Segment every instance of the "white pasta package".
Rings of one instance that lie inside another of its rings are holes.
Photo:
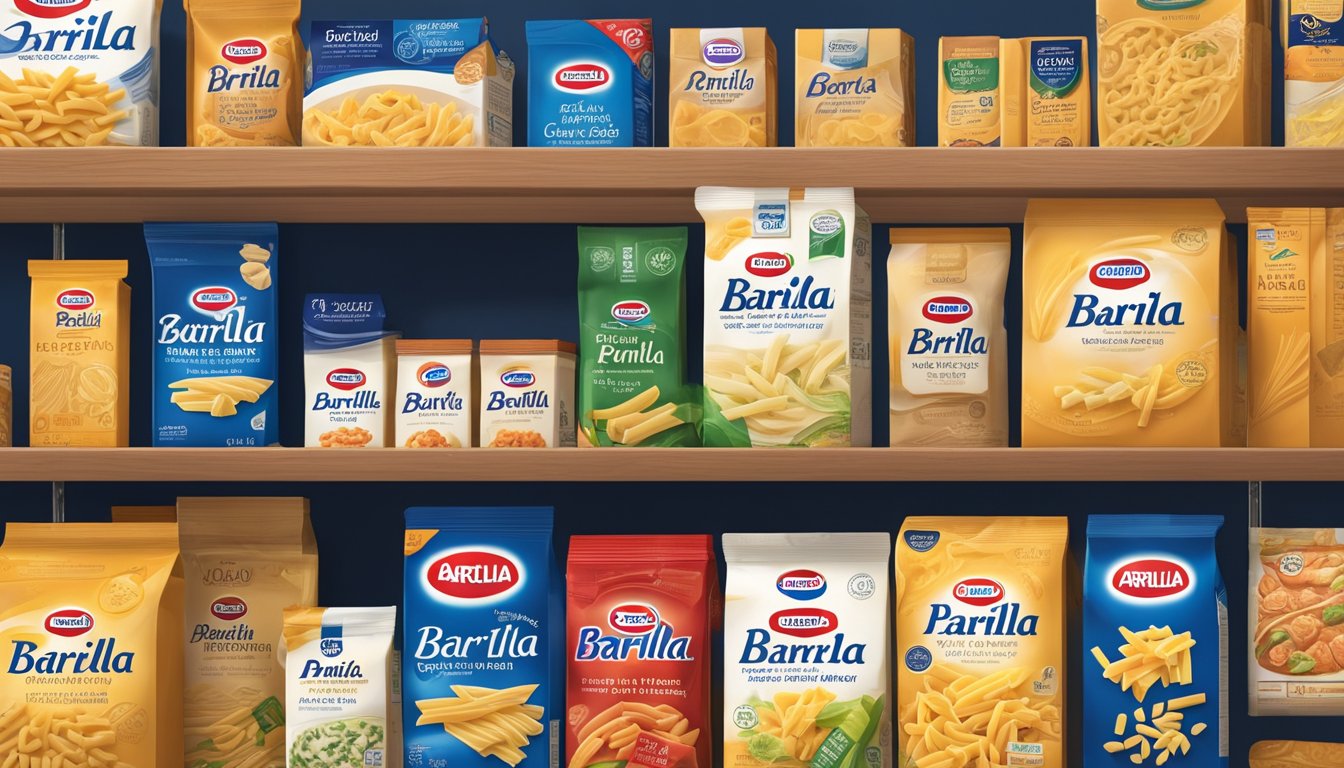
[[[159,19],[161,0],[12,0],[0,8],[0,147],[153,146],[158,145]]]
[[[400,339],[395,342],[397,357],[396,435],[394,446],[410,448],[448,448],[471,447],[473,443],[474,401],[473,342],[467,339],[447,340],[412,340]]]
[[[724,627],[724,768],[755,768],[772,765],[800,765],[809,768],[891,768],[893,759],[891,723],[890,622],[887,573],[892,545],[887,533],[817,533],[813,534],[724,534],[722,544],[727,567]]]
[[[856,206],[851,188],[763,189],[704,187],[697,190],[696,204],[706,224],[705,268],[703,445],[722,447],[793,446],[808,447],[859,446],[871,445],[871,224],[866,214]]]
[[[385,311],[381,297],[376,294],[311,294],[306,297],[303,323],[304,341],[304,367],[307,408],[305,423],[305,446],[327,448],[390,447],[394,436],[393,409],[388,401],[395,393],[396,359],[395,344],[399,334],[384,329]]]
[[[285,610],[283,634],[286,672],[287,768],[397,768],[401,765],[400,701],[393,645],[396,625],[396,606],[363,608],[294,607]]]

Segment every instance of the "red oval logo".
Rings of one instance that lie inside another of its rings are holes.
[[[357,389],[366,383],[366,377],[364,373],[356,369],[350,368],[342,368],[330,371],[326,378],[327,384],[335,389],[346,391]]]
[[[556,71],[554,78],[555,83],[559,88],[570,91],[585,91],[602,87],[610,83],[611,79],[611,73],[601,65],[590,63],[568,65]]]
[[[85,9],[91,4],[92,0],[15,0],[15,6],[21,13],[38,18],[53,19],[67,16]]]
[[[94,627],[94,618],[89,612],[79,609],[72,608],[55,611],[47,616],[44,625],[47,632],[62,637],[75,637],[89,632]]]
[[[770,617],[769,626],[773,631],[792,636],[805,638],[814,637],[835,631],[838,627],[838,620],[835,613],[819,608],[793,608],[776,612]]]
[[[261,41],[249,38],[236,40],[225,44],[220,51],[223,58],[237,65],[247,65],[265,58],[268,54],[267,46]]]
[[[247,614],[247,606],[244,600],[235,596],[227,596],[218,599],[211,604],[210,613],[217,618],[226,621],[232,621],[240,619]]]
[[[922,311],[923,316],[930,321],[947,324],[954,324],[963,322],[971,318],[973,314],[973,308],[967,300],[956,296],[940,296],[928,300],[924,305]]]
[[[193,306],[205,312],[219,312],[229,309],[237,304],[237,294],[227,287],[214,286],[200,289],[192,293],[190,300]]]
[[[1151,277],[1151,272],[1147,264],[1136,259],[1126,258],[1108,260],[1094,265],[1089,272],[1089,280],[1098,287],[1113,290],[1123,290],[1135,287],[1148,281]]]
[[[793,265],[793,257],[789,254],[773,252],[762,252],[747,257],[744,267],[750,274],[760,277],[767,278],[777,277],[788,273]]]
[[[968,605],[984,607],[998,602],[1003,599],[1005,593],[1002,585],[998,582],[991,579],[975,577],[962,580],[955,585],[953,596],[958,600]]]
[[[93,293],[85,289],[75,288],[61,292],[56,298],[56,305],[62,309],[73,311],[90,310],[95,304],[95,298]]]
[[[660,620],[657,611],[650,605],[639,603],[629,603],[616,606],[610,611],[608,619],[609,625],[618,632],[629,635],[642,635],[653,631],[658,625]]]
[[[474,551],[461,551],[442,557],[431,564],[426,575],[431,586],[439,592],[450,597],[470,600],[496,596],[508,592],[519,584],[521,574],[517,565],[506,557],[492,552]]]
[[[1168,597],[1185,591],[1190,585],[1189,574],[1183,566],[1174,562],[1160,559],[1144,559],[1131,562],[1120,567],[1112,577],[1112,586],[1116,591],[1135,598],[1148,599]]]

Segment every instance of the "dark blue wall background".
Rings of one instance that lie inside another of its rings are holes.
[[[113,504],[170,504],[177,495],[301,494],[311,498],[322,559],[321,600],[333,606],[400,602],[402,509],[410,505],[541,504],[557,508],[557,548],[573,533],[864,530],[896,531],[906,514],[1069,515],[1075,559],[1082,563],[1086,514],[1149,511],[1219,513],[1227,517],[1219,554],[1230,595],[1232,766],[1243,764],[1251,740],[1330,737],[1329,721],[1285,718],[1250,719],[1246,715],[1247,488],[1238,484],[1151,484],[1116,466],[1116,484],[803,484],[475,484],[72,484],[67,487],[70,520],[103,520]],[[575,234],[572,226],[353,225],[281,227],[282,439],[286,445],[302,444],[301,296],[316,290],[381,291],[387,302],[390,322],[411,337],[576,337]],[[815,4],[689,0],[635,2],[608,0],[473,2],[309,0],[305,18],[409,17],[490,15],[494,39],[519,62],[520,76],[515,101],[516,142],[522,143],[526,116],[524,19],[653,15],[659,54],[657,138],[665,144],[666,48],[669,27],[750,25],[768,21],[780,54],[781,143],[792,143],[793,29],[798,26],[901,26],[917,39],[920,144],[935,143],[936,42],[939,34],[1093,35],[1094,5],[1084,0],[880,4],[851,0]],[[133,293],[133,442],[145,446],[150,432],[151,282],[140,227],[79,225],[66,228],[68,258],[121,258],[130,261]],[[15,367],[16,438],[26,444],[28,258],[47,258],[51,249],[51,228],[43,225],[6,225],[0,233],[0,360]],[[1274,484],[1266,488],[1266,520],[1279,525],[1344,525],[1335,484]],[[163,15],[163,144],[183,144],[184,15],[171,0]],[[51,488],[44,483],[0,484],[0,521],[49,519]],[[885,226],[876,231],[875,338],[885,339]],[[1081,679],[1097,672],[1074,646],[1069,669],[1072,736],[1078,738]],[[875,346],[875,438],[886,440],[884,343]],[[689,278],[692,375],[698,375],[700,280],[696,259]],[[595,457],[593,479],[620,477],[620,454]],[[1017,335],[1019,278],[1016,268],[1010,279],[1008,310],[1010,337]],[[699,253],[703,233],[692,226],[691,253]],[[451,173],[451,152],[444,152],[444,172]],[[0,183],[5,183],[4,155],[0,155]]]

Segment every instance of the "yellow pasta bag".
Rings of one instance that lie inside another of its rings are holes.
[[[1280,0],[1281,24],[1285,61],[1285,146],[1344,146],[1344,0]]]
[[[182,0],[188,14],[187,35],[188,86],[187,139],[188,146],[294,146],[299,143],[303,78],[303,50],[298,28],[301,0]]]
[[[861,146],[868,147],[914,146],[915,140],[914,39],[900,29],[797,29],[796,34],[796,122],[795,145],[801,147]]]
[[[898,768],[921,766],[1034,766],[1058,768],[1064,765],[1065,702],[1067,517],[912,517],[905,519],[897,540],[895,558]]]
[[[30,445],[36,447],[120,447],[129,446],[129,330],[130,288],[123,281],[127,273],[127,261],[33,261],[29,262],[28,273],[32,280],[32,298],[30,312]]]
[[[777,146],[777,59],[775,47],[764,28],[672,29],[671,40],[669,115],[669,147],[754,147]]]
[[[183,579],[178,553],[175,524],[94,523],[8,524],[0,554],[0,647],[4,655],[0,685],[0,764],[8,766],[122,767],[153,768],[173,765],[182,752],[183,716],[179,700],[182,670],[181,622]]]
[[[1066,147],[1091,146],[1091,94],[1089,74],[1087,37],[1042,37],[1000,40],[1000,55],[1003,73],[1002,92],[1002,145],[1010,147]]]
[[[942,37],[939,42],[939,69],[940,87],[938,93],[939,147],[1001,146],[1001,98],[999,38],[991,36],[973,37]]]

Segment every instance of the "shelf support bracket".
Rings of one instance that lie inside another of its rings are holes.
[[[52,485],[51,497],[52,509],[52,523],[65,523],[66,515],[66,506],[65,483],[60,481],[54,481]],[[65,224],[53,224],[52,241],[52,259],[60,261],[65,259]]]

